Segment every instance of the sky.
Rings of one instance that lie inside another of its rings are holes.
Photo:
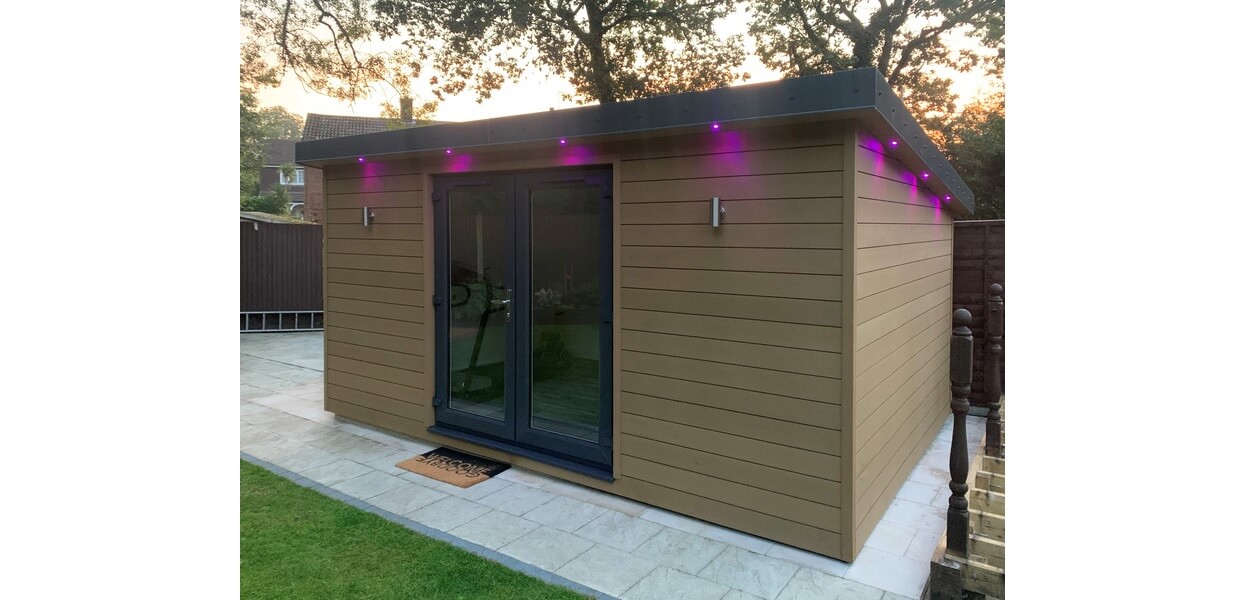
[[[456,97],[449,97],[442,101],[432,119],[444,121],[466,121],[573,107],[579,104],[561,99],[561,93],[572,92],[572,87],[561,77],[547,75],[534,69],[519,81],[507,83],[489,99],[478,103],[473,92],[467,91]],[[262,106],[280,106],[300,116],[312,113],[378,117],[381,113],[381,105],[386,100],[398,106],[397,94],[389,89],[353,104],[327,97],[305,89],[294,76],[288,75],[279,87],[260,90],[259,97]],[[753,45],[747,31],[750,17],[745,10],[739,10],[716,25],[721,36],[743,34],[746,39],[748,55],[744,68],[751,76],[747,83],[756,83],[780,79],[780,74],[765,67],[753,53]],[[973,99],[985,88],[986,81],[978,73],[958,73],[953,71],[946,74],[954,80],[953,91],[959,96],[958,105]],[[952,38],[949,43],[953,50],[976,47],[976,41],[958,36]],[[433,97],[417,88],[415,104],[419,105]],[[382,48],[376,41],[374,50]]]

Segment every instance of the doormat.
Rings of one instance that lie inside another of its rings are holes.
[[[463,488],[467,488],[484,481],[508,469],[510,465],[470,455],[447,448],[442,447],[400,462],[394,466]]]

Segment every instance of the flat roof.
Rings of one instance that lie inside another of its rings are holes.
[[[297,142],[295,153],[296,163],[315,167],[355,160],[358,156],[373,157],[439,151],[449,147],[465,149],[557,140],[561,138],[599,138],[749,121],[781,119],[813,120],[823,118],[854,118],[885,145],[896,139],[898,146],[887,146],[887,151],[915,171],[926,171],[932,175],[924,183],[938,195],[949,195],[966,213],[973,213],[974,199],[972,192],[875,68],[863,68],[828,74],[574,108],[318,140]]]

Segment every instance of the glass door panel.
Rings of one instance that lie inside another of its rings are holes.
[[[539,189],[530,192],[530,250],[531,320],[530,427],[597,443],[599,439],[600,411],[600,265],[598,248],[600,236],[600,190],[579,185],[573,188]]]
[[[506,246],[503,194],[495,189],[468,188],[449,192],[448,240],[449,244],[449,379],[451,408],[502,422],[505,418],[507,383],[506,373],[507,325],[510,321],[510,291],[504,281],[511,252]]]

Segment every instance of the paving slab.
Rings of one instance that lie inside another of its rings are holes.
[[[719,600],[730,590],[728,586],[703,579],[682,571],[666,567],[659,567],[645,577],[622,596],[622,600]]]
[[[632,552],[652,537],[659,533],[664,527],[655,523],[614,511],[606,512],[572,533],[576,535],[625,552]]]
[[[736,547],[730,547],[714,559],[699,575],[704,578],[765,598],[771,599],[776,597],[800,568],[793,563],[779,559],[769,557]]]
[[[560,575],[611,595],[619,596],[636,584],[657,567],[656,563],[643,559],[601,544],[597,544],[556,571]]]
[[[690,574],[697,574],[710,563],[713,559],[727,548],[726,544],[683,531],[666,527],[633,552],[635,555]]]
[[[499,549],[503,553],[546,570],[555,571],[594,546],[593,542],[542,524],[537,528]]]

